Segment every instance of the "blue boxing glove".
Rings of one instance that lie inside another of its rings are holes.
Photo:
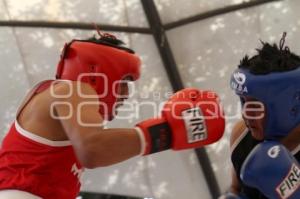
[[[269,198],[276,199],[300,199],[300,173],[299,164],[289,151],[283,145],[278,142],[274,141],[266,141],[261,143],[254,148],[248,156],[242,166],[241,171],[241,178],[244,183],[249,186],[256,188]]]
[[[227,192],[229,193],[224,194],[217,199],[249,199],[245,196],[239,195],[237,195],[231,192]]]

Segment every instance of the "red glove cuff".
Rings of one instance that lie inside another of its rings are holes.
[[[158,152],[172,148],[171,147],[172,142],[171,144],[172,137],[171,130],[168,124],[165,119],[159,118],[155,118],[153,119],[149,119],[140,123],[136,125],[140,129],[136,131],[139,133],[141,140],[142,146],[141,153],[143,155],[145,155]]]

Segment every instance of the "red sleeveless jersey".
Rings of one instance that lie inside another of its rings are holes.
[[[0,151],[0,190],[7,189],[15,189],[25,191],[41,197],[44,199],[74,199],[78,195],[80,187],[80,177],[83,171],[83,168],[77,159],[70,141],[52,141],[34,134],[25,130],[18,123],[16,119],[3,141]],[[29,96],[29,99],[37,92],[41,85]]]

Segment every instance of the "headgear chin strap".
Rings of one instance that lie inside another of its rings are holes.
[[[264,75],[255,75],[250,73],[248,69],[239,69],[235,70],[231,77],[230,85],[237,95],[241,97],[252,97],[260,101],[264,104],[266,111],[266,121],[263,132],[266,139],[274,139],[285,136],[300,123],[300,68],[298,68],[293,70],[284,72],[274,72]]]
[[[58,63],[56,78],[61,79],[84,82],[89,84],[94,88],[97,93],[97,97],[99,100],[99,113],[107,120],[111,120],[115,114],[115,110],[114,110],[117,99],[116,95],[119,87],[120,81],[128,77],[133,81],[139,78],[140,74],[140,60],[138,56],[136,56],[132,50],[127,48],[118,46],[108,41],[115,38],[105,38],[105,40],[98,41],[82,40],[74,40],[66,45],[63,50],[59,64]]]

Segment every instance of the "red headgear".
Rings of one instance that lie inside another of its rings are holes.
[[[117,97],[116,95],[119,85],[118,81],[128,77],[133,81],[139,78],[140,74],[140,59],[136,56],[132,50],[118,45],[121,41],[111,36],[105,38],[85,40],[74,40],[65,45],[57,70],[56,78],[84,82],[90,84],[96,91],[98,95],[100,105],[99,110],[100,114],[106,119],[111,120],[114,114],[114,105],[116,102]],[[110,41],[119,42],[117,45]]]

